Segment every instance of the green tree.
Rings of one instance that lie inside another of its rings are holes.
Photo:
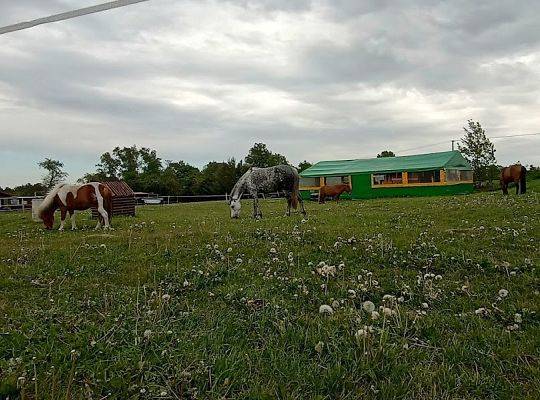
[[[288,164],[286,157],[278,153],[273,153],[267,148],[266,144],[262,143],[255,143],[253,147],[249,150],[248,154],[245,159],[245,163],[251,166],[260,167],[268,167],[283,164]]]
[[[38,163],[39,167],[46,170],[47,172],[43,179],[43,184],[48,190],[54,186],[65,179],[69,175],[63,171],[64,164],[62,162],[48,158],[46,159]]]
[[[298,166],[298,171],[301,172],[311,167],[313,164],[305,160],[301,162],[300,162]]]
[[[463,128],[465,133],[461,141],[462,144],[458,144],[459,150],[472,166],[474,175],[475,182],[482,182],[488,180],[492,182],[495,168],[491,168],[496,162],[494,145],[490,141],[480,123],[472,120],[468,120],[468,126]]]
[[[167,162],[167,166],[163,172],[169,176],[166,179],[167,182],[172,182],[173,176],[177,185],[178,183],[177,195],[193,195],[197,194],[197,182],[201,173],[199,169],[186,163],[183,161],[178,161],[176,162]]]
[[[377,155],[377,158],[394,157],[395,157],[395,155],[392,151],[386,150],[383,151]]]

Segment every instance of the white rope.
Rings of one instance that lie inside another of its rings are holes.
[[[126,6],[137,3],[148,1],[149,0],[117,0],[93,6],[91,6],[75,10],[52,15],[50,16],[36,19],[11,25],[5,26],[0,28],[0,35],[11,32],[30,28],[38,25],[50,23],[82,16],[90,14],[109,10]]]

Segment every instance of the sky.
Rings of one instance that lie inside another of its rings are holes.
[[[101,154],[118,146],[143,146],[155,149],[163,160],[183,160],[199,167],[212,160],[243,159],[254,142],[265,142],[271,150],[283,154],[291,162],[374,157],[385,148],[401,155],[450,150],[452,139],[460,139],[468,119],[479,120],[489,136],[539,133],[540,125],[540,1],[449,1],[270,0],[206,1],[152,0],[131,6],[0,35],[0,187],[39,181],[44,172],[36,164],[47,157],[63,161],[71,182],[94,170]],[[0,26],[7,25],[99,3],[105,0],[0,0]],[[499,164],[521,163],[540,165],[540,135],[493,140]]]

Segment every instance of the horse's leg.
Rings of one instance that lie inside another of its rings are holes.
[[[300,204],[301,208],[301,211],[304,216],[306,215],[306,211],[305,210],[303,201],[302,197],[299,192],[297,194],[298,200]]]
[[[109,219],[108,214],[104,207],[104,202],[103,198],[100,196],[98,198],[98,209],[97,207],[98,213],[102,216],[104,223],[104,229],[106,230],[110,228],[109,223]]]
[[[339,203],[340,195],[340,194],[339,192],[336,196],[336,203]]]
[[[291,210],[292,199],[290,195],[289,195],[286,197],[287,201],[287,208],[286,215],[289,216],[290,216]]]
[[[64,225],[67,212],[67,209],[65,207],[61,207],[61,221],[59,229],[59,231],[63,231],[64,229]]]
[[[520,185],[521,187],[520,181],[516,181],[518,182],[515,182],[516,186],[516,195],[519,195],[521,191],[520,190]]]
[[[258,193],[256,192],[252,192],[251,194],[253,198],[253,208],[254,206],[253,212],[253,216],[255,219],[262,218],[262,213],[259,206],[258,197]]]
[[[70,217],[72,228],[70,229],[75,230],[77,229],[75,218],[75,211],[73,210],[69,211]]]

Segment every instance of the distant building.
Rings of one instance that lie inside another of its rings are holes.
[[[308,199],[324,185],[347,183],[351,186],[352,192],[349,198],[358,199],[385,197],[465,194],[473,192],[473,176],[472,167],[459,151],[440,152],[407,156],[349,160],[321,161],[300,173],[300,188],[303,198]],[[348,198],[344,193],[343,198]]]

